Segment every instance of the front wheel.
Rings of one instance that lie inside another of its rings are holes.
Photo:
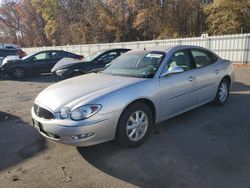
[[[152,113],[150,109],[146,104],[142,103],[135,103],[126,108],[122,114],[119,121],[116,133],[116,141],[123,146],[128,147],[135,147],[140,145],[145,142],[145,141],[149,135],[151,126],[152,126],[153,122],[153,118]]]
[[[229,96],[229,81],[227,79],[223,79],[220,83],[217,91],[216,96],[214,100],[214,104],[218,106],[221,106],[225,104]]]
[[[25,73],[23,69],[21,68],[14,68],[14,70],[12,72],[12,76],[17,79],[23,78],[25,75]]]

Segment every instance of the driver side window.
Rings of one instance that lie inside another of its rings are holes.
[[[183,68],[184,71],[190,70],[192,68],[191,65],[190,57],[188,51],[179,51],[175,53],[172,57],[168,65],[169,65],[168,68],[171,67],[178,66],[182,68]]]

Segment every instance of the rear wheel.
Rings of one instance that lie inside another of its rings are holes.
[[[221,106],[225,104],[229,96],[229,82],[228,80],[224,78],[220,83],[218,88],[216,96],[214,100],[214,104],[218,106]]]
[[[142,103],[135,103],[126,108],[122,114],[119,121],[116,134],[116,141],[123,146],[128,147],[135,147],[140,145],[145,142],[145,141],[149,135],[150,131],[150,129],[153,123],[153,119],[151,110],[150,109],[146,104]]]
[[[15,78],[19,79],[24,77],[25,75],[25,73],[23,69],[21,68],[14,68],[14,70],[12,72],[12,76]]]

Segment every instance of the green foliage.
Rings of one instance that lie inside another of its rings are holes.
[[[60,9],[59,0],[32,0],[32,4],[42,16],[46,22],[45,28],[45,32],[47,37],[52,43],[52,44],[57,45],[60,43],[58,39],[59,30],[58,29],[59,25],[58,27],[59,22],[58,21],[61,14]]]
[[[244,32],[250,32],[250,1],[248,0],[239,0],[235,1],[229,0],[216,0],[211,4],[204,7],[204,12],[206,16],[206,22],[208,26],[208,30],[209,34],[213,35],[214,34],[233,34],[241,32],[241,28],[242,28]]]

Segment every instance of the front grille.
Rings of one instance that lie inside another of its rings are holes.
[[[34,111],[37,116],[45,119],[54,119],[54,114],[48,110],[39,106],[40,105],[34,104]]]

